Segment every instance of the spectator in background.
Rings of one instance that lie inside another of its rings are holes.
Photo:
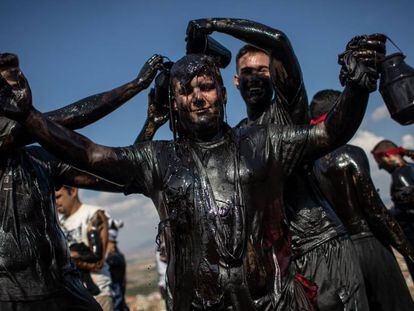
[[[70,256],[82,274],[85,285],[101,306],[104,311],[113,311],[113,300],[111,288],[111,278],[108,264],[106,263],[105,258],[108,242],[108,220],[102,208],[85,204],[80,201],[77,188],[63,186],[55,193],[56,197],[56,203],[58,212],[62,214],[61,223],[62,228],[66,236],[70,250]]]
[[[117,238],[119,229],[123,227],[124,223],[109,217],[109,238],[107,250],[107,257],[106,261],[109,266],[112,282],[111,286],[113,294],[114,307],[114,311],[130,311],[125,301],[126,277],[126,261],[124,256],[122,252],[118,249],[117,244]]]
[[[391,210],[397,220],[403,229],[404,232],[411,244],[414,245],[414,164],[407,162],[404,157],[414,158],[414,151],[405,149],[388,140],[382,140],[373,148],[372,152],[377,163],[380,169],[384,169],[391,174],[392,181],[391,186],[391,197],[395,207]],[[405,258],[407,265],[412,278],[414,281],[414,265],[410,260]]]
[[[160,234],[157,238],[157,240],[156,259],[157,269],[159,281],[158,280],[158,285],[161,296],[164,301],[166,300],[167,293],[166,284],[166,276],[167,262],[168,262],[165,244],[164,238],[163,234]]]

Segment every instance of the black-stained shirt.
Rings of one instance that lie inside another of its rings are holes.
[[[333,209],[321,192],[317,181],[312,171],[313,163],[309,163],[306,165],[302,165],[297,168],[286,182],[284,195],[286,211],[290,228],[292,249],[296,258],[301,256],[322,244],[332,239],[346,234],[346,230],[342,223],[335,213]],[[244,118],[236,127],[242,127],[271,124],[279,125],[292,124],[292,119],[283,101],[277,98],[259,118],[253,121]],[[301,107],[306,104],[301,101],[306,100],[306,96],[296,103],[291,107]],[[301,123],[308,119],[303,115],[298,118]],[[304,113],[304,109],[296,109],[301,112]]]
[[[129,193],[142,193],[151,198],[158,210],[163,225],[169,262],[167,270],[167,282],[171,300],[177,310],[185,309],[192,304],[203,306],[217,306],[222,304],[228,276],[227,272],[247,258],[239,255],[241,251],[244,255],[246,241],[252,246],[257,266],[243,265],[249,289],[254,299],[279,291],[284,278],[287,274],[291,256],[283,205],[283,182],[301,160],[308,145],[309,127],[279,127],[271,125],[228,130],[224,138],[208,143],[181,141],[177,143],[162,141],[140,143],[137,147],[116,148],[119,165],[117,169],[132,172],[127,188]]]
[[[40,147],[33,147],[22,148],[0,154],[0,301],[24,301],[41,299],[59,290],[61,286],[63,273],[72,269],[68,250],[65,238],[59,226],[55,208],[55,199],[54,195],[55,187],[54,181],[70,167],[57,160]]]

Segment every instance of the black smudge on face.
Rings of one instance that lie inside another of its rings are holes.
[[[242,74],[239,77],[239,89],[242,96],[247,105],[251,108],[255,108],[256,105],[267,106],[271,102],[273,95],[273,90],[272,83],[270,77],[257,73],[252,70],[251,72]]]

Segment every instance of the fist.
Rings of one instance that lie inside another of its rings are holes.
[[[28,114],[32,107],[32,96],[30,87],[26,79],[23,74],[17,67],[13,69],[9,69],[13,71],[13,75],[6,75],[9,77],[14,75],[15,79],[6,80],[3,76],[4,72],[0,75],[0,114],[17,121],[23,120]]]
[[[212,19],[199,19],[195,20],[191,20],[188,24],[186,32],[188,38],[198,33],[201,34],[207,35],[212,33]]]
[[[145,88],[149,87],[149,86],[155,77],[157,73],[157,71],[162,67],[163,61],[163,57],[160,55],[156,54],[146,61],[146,62],[141,69],[139,73],[137,78],[140,84]]]
[[[378,73],[379,67],[385,56],[386,49],[385,44],[386,40],[386,36],[382,34],[374,34],[370,35],[356,36],[349,41],[346,47],[346,51],[338,56],[338,63],[342,66],[340,74],[340,81],[342,85],[349,83],[354,83],[366,88],[370,91],[374,91],[376,88],[377,79],[380,77]]]

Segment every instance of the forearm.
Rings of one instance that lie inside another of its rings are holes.
[[[134,142],[134,146],[135,145],[141,142],[150,141],[152,140],[155,134],[158,129],[158,127],[155,123],[148,119],[147,119],[141,131],[137,137]]]
[[[301,69],[297,58],[287,36],[281,31],[253,21],[241,19],[213,18],[211,24],[211,30],[225,33],[254,46],[264,50],[268,53],[271,59],[270,70],[276,90],[280,94],[286,99],[288,106],[294,117],[297,113],[300,107],[302,119],[307,108],[307,98],[305,98],[306,106],[303,106],[300,97],[306,97],[306,92],[304,87]],[[301,105],[301,107],[296,106]]]
[[[82,128],[104,117],[122,105],[142,90],[143,88],[138,79],[136,79],[130,82],[112,90],[91,96],[59,109],[45,113],[44,114],[47,118],[57,123],[70,129],[77,129]],[[0,150],[11,150],[29,144],[36,142],[19,123],[9,120],[15,123],[8,134],[3,137],[0,146]]]
[[[368,102],[369,95],[369,91],[366,89],[357,85],[347,85],[341,95],[337,102],[328,114],[328,115],[324,122],[312,126],[309,135],[309,147],[306,152],[306,158],[311,159],[316,159],[330,152],[343,145],[351,139],[360,125],[364,116]]]
[[[374,234],[387,245],[390,245],[394,248],[401,254],[405,257],[410,257],[413,261],[414,257],[414,251],[413,247],[407,239],[401,227],[392,215],[391,216],[382,204],[381,210],[374,214],[372,213],[368,219],[370,226],[373,230]]]
[[[297,60],[287,36],[281,31],[253,21],[243,19],[221,18],[213,18],[211,21],[211,31],[216,31],[228,34],[238,39],[262,49],[275,56],[284,63],[293,65],[297,64]]]
[[[121,86],[106,92],[90,96],[65,107],[43,114],[49,119],[57,123],[70,129],[78,129],[86,126],[102,118],[116,109],[125,103],[143,89],[143,87],[139,79],[134,79],[134,80]]]
[[[99,191],[119,193],[124,193],[125,190],[123,185],[120,185],[100,177],[78,169],[71,167],[69,170],[65,171],[64,176],[60,177],[58,183],[69,186],[86,189]]]
[[[22,123],[30,135],[33,137],[50,152],[64,161],[74,166],[120,184],[123,184],[122,175],[120,171],[121,169],[113,166],[117,159],[115,152],[111,148],[95,144],[87,138],[79,134],[57,124],[49,120],[36,110],[32,108]]]

